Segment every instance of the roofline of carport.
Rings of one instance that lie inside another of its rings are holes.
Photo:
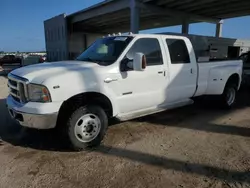
[[[105,1],[98,3],[86,8],[71,14],[67,15],[67,17],[71,17],[78,14],[85,12],[89,10],[94,9],[107,4],[113,1],[114,0],[105,0]]]
[[[221,20],[219,19],[212,18],[188,13],[181,12],[183,11],[178,11],[167,8],[163,8],[156,5],[152,5],[137,1],[138,0],[107,0],[109,1],[105,1],[98,4],[82,10],[67,16],[71,23],[75,23],[78,22],[92,18],[106,14],[118,11],[123,9],[130,8],[131,10],[131,1],[135,1],[136,7],[142,8],[145,9],[150,10],[153,12],[157,12],[158,14],[172,16],[179,15],[177,16],[183,17],[183,19],[187,18],[191,20],[194,20],[202,22],[217,23]]]
[[[140,3],[137,5],[141,8],[147,9],[153,12],[157,12],[158,14],[172,16],[177,15],[183,18],[184,19],[196,20],[196,21],[212,23],[219,23],[221,19],[212,18],[198,15],[175,10],[168,8],[163,8],[159,6],[142,3]]]
[[[67,16],[67,18],[71,20],[71,23],[75,23],[78,22],[92,18],[106,14],[114,12],[127,8],[129,8],[129,5],[127,0],[110,0],[98,4],[89,8],[83,10]]]

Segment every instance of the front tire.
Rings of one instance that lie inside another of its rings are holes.
[[[104,137],[108,126],[108,119],[106,114],[102,108],[98,106],[94,105],[88,105],[86,106],[82,106],[73,111],[67,122],[66,126],[68,139],[70,144],[71,148],[78,151],[81,150],[85,150],[91,147],[99,146]]]

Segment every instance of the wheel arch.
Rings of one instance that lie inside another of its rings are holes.
[[[241,83],[240,85],[241,82],[241,78],[238,73],[235,73],[231,75],[228,79],[226,83],[224,88],[229,84],[236,84],[237,89],[239,90]]]
[[[60,126],[69,116],[69,112],[82,105],[92,104],[101,106],[104,110],[107,115],[108,118],[112,118],[113,116],[113,109],[114,111],[113,105],[110,99],[105,95],[101,93],[95,92],[83,92],[85,93],[80,93],[73,96],[64,101],[61,106],[59,110],[58,115],[57,123],[56,127]]]
[[[76,102],[79,104],[93,104],[100,105],[104,110],[107,114],[108,117],[112,117],[113,115],[113,105],[110,99],[105,95],[101,93],[97,92],[86,92],[78,94],[77,94],[71,97],[65,101],[63,103],[59,111],[60,114],[60,110],[64,107],[63,106],[72,102]]]

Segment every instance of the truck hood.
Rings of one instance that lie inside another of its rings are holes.
[[[48,62],[32,65],[27,66],[13,70],[11,74],[28,79],[31,82],[39,84],[43,83],[46,79],[53,77],[57,75],[65,74],[71,72],[81,72],[86,69],[92,69],[99,66],[98,64],[90,62],[78,61],[62,61],[58,62]]]

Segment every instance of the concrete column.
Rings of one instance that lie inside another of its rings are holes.
[[[139,28],[140,12],[140,7],[139,9],[137,2],[138,4],[137,0],[130,0],[130,30],[131,32],[136,34],[139,33]]]
[[[182,34],[188,34],[189,32],[189,23],[187,19],[185,20],[183,20],[182,27]]]
[[[216,37],[222,37],[222,30],[224,21],[222,20],[216,24]]]

